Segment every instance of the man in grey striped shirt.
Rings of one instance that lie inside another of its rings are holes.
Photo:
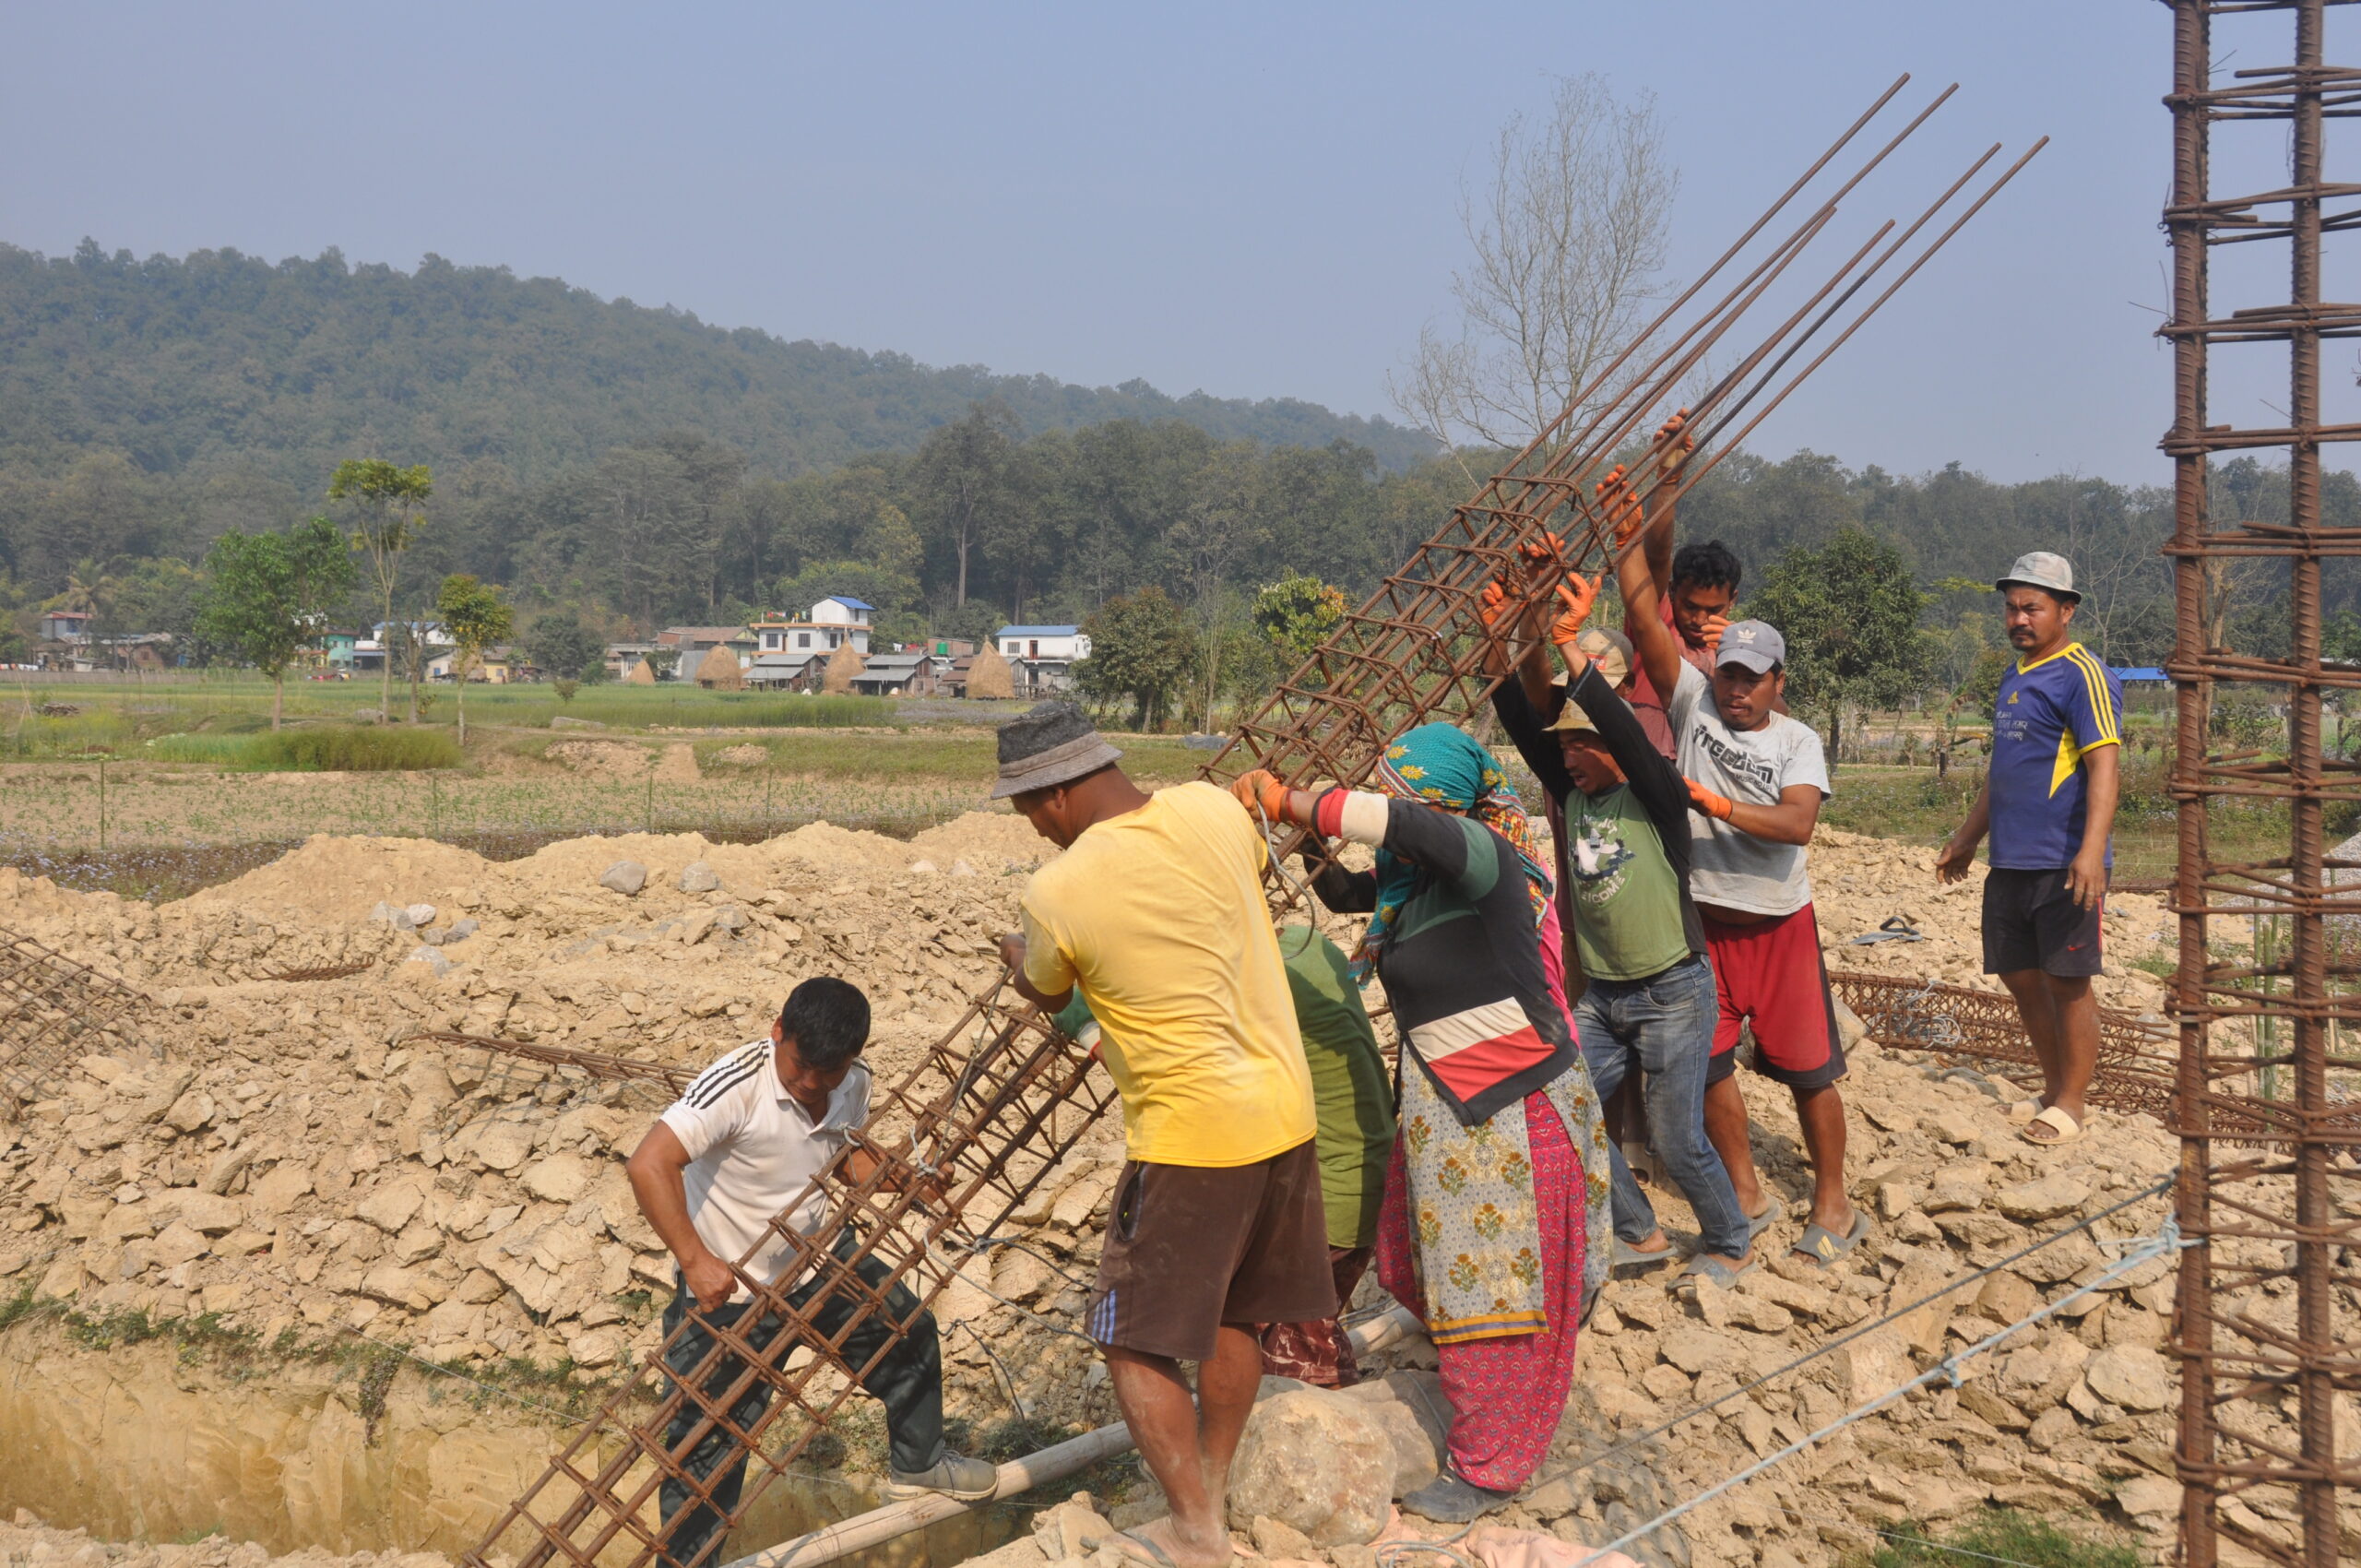
[[[782,1212],[802,1235],[816,1236],[831,1206],[817,1179],[869,1115],[872,1077],[860,1060],[870,1028],[870,1004],[854,985],[825,976],[804,981],[789,995],[767,1039],[751,1041],[704,1070],[647,1134],[626,1168],[641,1210],[678,1262],[680,1285],[663,1320],[668,1334],[689,1324],[666,1354],[676,1377],[690,1377],[713,1348],[713,1328],[733,1329],[765,1356],[788,1325],[773,1314],[744,1322],[754,1302],[730,1261],[765,1284],[777,1284],[793,1256],[789,1244],[766,1228]],[[884,1406],[891,1447],[891,1497],[938,1491],[969,1502],[991,1496],[997,1481],[992,1465],[950,1453],[943,1443],[939,1344],[935,1323],[903,1286],[885,1292],[890,1314],[908,1329],[862,1381]],[[668,1448],[709,1490],[710,1506],[675,1478],[661,1483],[665,1556],[682,1568],[694,1568],[741,1491],[747,1454],[732,1436],[713,1425],[686,1455],[680,1448],[706,1418],[694,1401],[684,1401],[667,1430]],[[787,1297],[825,1336],[840,1331],[858,1303],[837,1295],[821,1300],[817,1278],[800,1283]],[[841,1353],[856,1368],[875,1358],[890,1329],[873,1320],[848,1335]],[[749,1430],[771,1402],[771,1386],[758,1379],[729,1412],[735,1427]],[[706,1396],[719,1400],[742,1370],[736,1357],[724,1355],[703,1382]],[[872,1286],[884,1287],[887,1268],[873,1256],[854,1266]],[[840,1253],[853,1246],[848,1230],[834,1242]]]

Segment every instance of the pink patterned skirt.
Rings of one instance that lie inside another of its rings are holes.
[[[1448,1447],[1453,1471],[1476,1486],[1513,1491],[1529,1478],[1544,1459],[1566,1405],[1575,1363],[1585,1255],[1584,1169],[1548,1094],[1538,1091],[1525,1099],[1542,1253],[1543,1293],[1548,1326],[1544,1331],[1438,1345],[1441,1377],[1452,1411]],[[1420,1309],[1419,1265],[1410,1229],[1403,1146],[1397,1140],[1389,1169],[1376,1238],[1378,1278],[1385,1289],[1417,1314]]]

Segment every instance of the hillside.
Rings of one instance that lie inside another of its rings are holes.
[[[518,279],[503,267],[460,267],[431,255],[413,274],[381,265],[350,267],[338,252],[273,265],[229,249],[139,261],[86,240],[71,257],[52,257],[0,243],[0,462],[55,468],[81,450],[116,448],[150,474],[178,474],[233,457],[309,493],[340,457],[366,449],[446,468],[491,457],[528,483],[592,461],[610,448],[686,428],[746,453],[755,471],[787,478],[872,452],[908,450],[983,397],[1004,400],[1027,434],[1122,419],[1180,419],[1220,439],[1322,447],[1341,437],[1371,449],[1385,468],[1402,469],[1428,454],[1415,432],[1296,400],[1171,397],[1138,380],[1097,389],[969,366],[927,367],[908,357],[716,327],[678,310],[606,300],[554,279]]]

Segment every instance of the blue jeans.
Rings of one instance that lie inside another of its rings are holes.
[[[1643,981],[1592,980],[1574,1010],[1582,1051],[1601,1103],[1612,1098],[1630,1072],[1645,1073],[1644,1100],[1656,1153],[1697,1214],[1703,1251],[1734,1258],[1746,1253],[1750,1231],[1726,1169],[1707,1139],[1703,1123],[1703,1099],[1718,1010],[1714,976],[1704,957],[1693,956]],[[1610,1143],[1614,1228],[1619,1239],[1634,1243],[1658,1229],[1655,1212],[1615,1144]]]

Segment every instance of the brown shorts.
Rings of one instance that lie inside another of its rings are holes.
[[[1214,1356],[1218,1326],[1299,1322],[1333,1317],[1336,1312],[1314,1141],[1308,1140],[1278,1156],[1245,1166],[1212,1168],[1128,1162],[1118,1184],[1086,1325],[1090,1337],[1102,1346],[1200,1362]]]

